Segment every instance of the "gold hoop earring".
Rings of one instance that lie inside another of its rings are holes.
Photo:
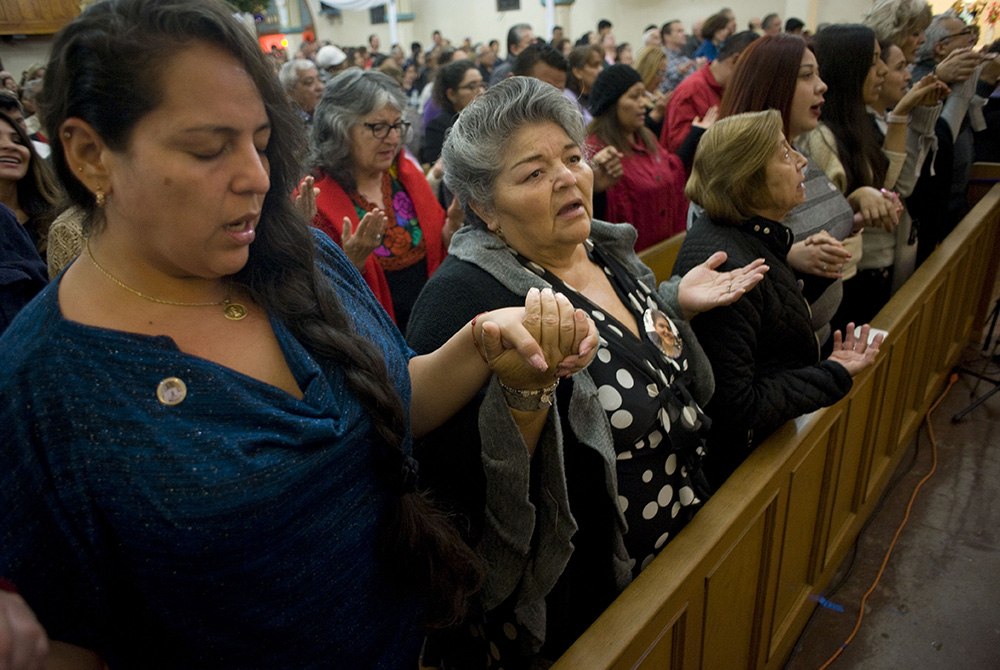
[[[95,192],[95,203],[98,208],[104,208],[106,201],[106,195],[100,187],[98,187]]]

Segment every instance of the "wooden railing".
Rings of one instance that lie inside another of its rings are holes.
[[[665,281],[670,277],[681,247],[686,236],[685,231],[657,243],[639,253],[640,260],[652,270],[659,282]]]
[[[553,667],[557,670],[646,668],[728,670],[782,667],[815,606],[815,598],[827,586],[885,488],[922,419],[976,327],[981,327],[995,279],[1000,221],[1000,185],[995,185],[875,318],[873,326],[889,331],[876,364],[857,378],[850,394],[838,404],[786,424],[754,451],[689,524],[639,576]]]
[[[1000,163],[977,163],[973,165],[973,170],[971,175],[968,194],[970,207],[981,200],[992,187],[996,183],[1000,182]]]

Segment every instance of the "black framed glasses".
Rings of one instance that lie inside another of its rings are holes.
[[[386,139],[393,130],[398,131],[400,138],[404,140],[408,135],[409,130],[412,124],[408,122],[401,121],[394,124],[390,124],[382,122],[376,123],[363,123],[363,125],[371,130],[373,136],[377,139],[381,140]]]
[[[478,81],[480,82],[472,83],[456,87],[457,89],[464,90],[472,92],[484,90],[486,89],[486,85],[484,81]]]

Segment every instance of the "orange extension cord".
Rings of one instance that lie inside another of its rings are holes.
[[[873,593],[883,574],[893,549],[910,516],[910,512],[917,494],[924,483],[929,480],[936,470],[937,464],[937,452],[936,443],[931,422],[931,414],[944,398],[958,379],[958,373],[951,373],[948,385],[939,397],[928,410],[925,419],[926,424],[930,439],[932,451],[932,467],[916,486],[907,505],[905,515],[892,540],[887,550],[879,570],[873,583],[861,600],[857,621],[851,633],[832,656],[818,670],[824,670],[832,664],[852,641],[859,630],[862,621],[867,599]]]

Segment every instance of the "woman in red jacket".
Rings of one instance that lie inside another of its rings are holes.
[[[595,217],[611,222],[632,224],[639,233],[634,250],[638,251],[685,230],[687,202],[683,193],[686,177],[682,159],[659,146],[656,139],[645,125],[647,111],[645,86],[638,72],[627,65],[614,65],[605,69],[597,78],[590,97],[590,110],[594,118],[588,126],[587,146],[596,152],[606,146],[614,146],[622,155],[623,177],[605,192],[604,203],[595,198]]]
[[[450,218],[438,203],[418,165],[401,151],[410,125],[402,120],[407,101],[397,83],[381,72],[350,69],[329,82],[314,114],[310,159],[319,193],[316,198],[317,213],[313,223],[341,246],[400,329],[405,329],[412,306],[423,285],[444,258],[451,235],[462,222],[458,208]]]

